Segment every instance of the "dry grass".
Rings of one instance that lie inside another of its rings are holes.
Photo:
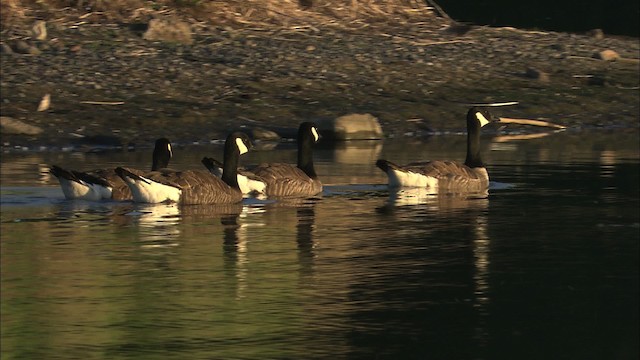
[[[429,11],[424,1],[416,0],[207,0],[159,0],[155,1],[135,0],[0,0],[0,12],[1,27],[5,29],[13,25],[29,23],[36,19],[50,20],[62,17],[79,16],[89,13],[95,14],[92,18],[103,18],[121,21],[144,21],[154,16],[170,14],[175,16],[192,18],[199,21],[235,26],[292,26],[315,25],[331,23],[351,23],[360,21],[373,22],[403,22],[411,18],[424,17]]]

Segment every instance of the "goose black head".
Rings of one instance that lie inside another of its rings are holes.
[[[246,133],[237,131],[230,134],[228,136],[225,143],[225,151],[233,149],[233,151],[237,151],[239,155],[245,154],[251,149],[252,145],[249,137]]]
[[[314,143],[318,142],[320,138],[317,127],[314,122],[304,122],[300,124],[298,132],[298,140],[301,141],[305,139],[310,139]]]
[[[153,154],[152,171],[155,171],[159,169],[168,167],[170,160],[173,156],[172,149],[170,141],[166,138],[160,138],[155,141],[155,144]]]
[[[479,107],[473,107],[468,110],[467,116],[467,124],[468,128],[481,128],[490,123],[496,121],[493,116],[488,109]]]

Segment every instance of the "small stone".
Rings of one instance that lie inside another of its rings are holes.
[[[604,33],[602,29],[591,29],[593,30],[589,30],[586,34],[589,36],[599,40],[602,39],[604,39]]]
[[[0,53],[5,54],[14,54],[14,52],[8,44],[3,43],[1,44],[0,45]]]
[[[25,54],[36,55],[40,55],[41,51],[36,47],[23,40],[16,40],[13,45],[13,49],[16,53]]]
[[[589,78],[587,83],[588,85],[599,86],[605,86],[607,82],[605,77],[601,75],[595,75]]]
[[[620,58],[619,54],[616,51],[608,49],[595,53],[593,57],[599,59],[606,61],[615,61],[619,59]]]
[[[549,82],[550,78],[549,74],[545,72],[538,69],[532,68],[527,68],[525,74],[526,78],[536,79],[540,81],[541,82]]]
[[[45,40],[47,37],[46,21],[39,20],[34,23],[31,30],[33,35],[33,39],[40,40]]]
[[[0,126],[2,133],[7,134],[37,135],[43,132],[43,129],[37,126],[31,125],[19,120],[10,117],[4,116],[0,116]]]
[[[13,47],[14,51],[18,53],[24,54],[28,54],[31,47],[26,41],[20,40],[18,40],[14,42]]]
[[[180,43],[189,45],[193,43],[191,32],[191,29],[188,23],[177,20],[167,19],[152,19],[149,23],[147,29],[143,35],[143,38],[150,41],[160,41]]]
[[[316,48],[315,46],[311,45],[310,45],[306,47],[306,51],[311,52],[313,52]]]
[[[39,55],[43,52],[41,50],[34,46],[31,46],[28,50],[28,54],[33,55]]]
[[[38,112],[40,112],[48,110],[50,106],[51,98],[50,94],[45,94],[41,100],[37,109]]]

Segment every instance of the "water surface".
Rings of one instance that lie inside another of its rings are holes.
[[[348,358],[413,359],[638,359],[639,160],[637,133],[562,133],[531,140],[484,138],[483,154],[493,181],[488,196],[429,196],[413,191],[389,192],[384,185],[385,177],[373,164],[378,157],[404,162],[428,159],[464,159],[464,135],[322,147],[315,152],[318,173],[327,185],[323,194],[314,198],[278,202],[249,199],[238,205],[210,206],[141,205],[132,203],[67,201],[46,171],[47,164],[56,163],[84,169],[121,164],[149,167],[150,151],[94,153],[8,153],[2,157],[1,273],[2,357],[9,359],[133,358],[218,359]],[[202,155],[221,156],[219,145],[176,147],[173,168],[197,168]],[[248,164],[264,161],[296,161],[292,145],[250,153],[241,161]]]

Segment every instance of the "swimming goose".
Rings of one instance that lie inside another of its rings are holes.
[[[247,171],[239,171],[238,181],[244,193],[261,193],[271,197],[299,197],[316,195],[322,191],[322,184],[315,171],[312,154],[312,147],[319,139],[317,128],[313,122],[304,122],[299,125],[297,141],[298,146],[297,165],[282,163],[273,163],[261,164]],[[219,167],[211,166],[216,160],[207,158],[202,161],[212,173],[219,173]]]
[[[436,161],[411,163],[403,166],[397,165],[389,161],[381,159],[376,162],[377,166],[388,175],[388,186],[392,188],[405,187],[420,187],[427,188],[431,194],[440,193],[476,192],[487,190],[489,183],[489,177],[480,156],[480,132],[481,128],[494,120],[488,110],[476,107],[472,107],[467,114],[467,154],[464,164],[452,161]]]
[[[128,186],[124,182],[115,172],[115,168],[98,169],[90,171],[82,172],[73,170],[65,169],[56,165],[52,165],[50,171],[58,180],[66,199],[78,199],[96,201],[107,199],[116,200],[131,200],[132,196]],[[168,139],[164,138],[156,139],[151,170],[158,170],[162,168],[167,167],[172,156],[172,152],[171,145]]]
[[[237,176],[239,187],[243,194],[257,194],[264,193],[266,185],[263,179],[258,177],[250,171],[243,169],[237,169]],[[218,177],[222,177],[223,169],[223,164],[216,160],[210,157],[204,157],[201,161],[206,168],[213,174]]]
[[[174,202],[181,204],[227,204],[239,202],[243,197],[238,185],[237,176],[237,168],[239,156],[247,152],[251,146],[248,136],[240,131],[229,134],[225,142],[223,172],[222,178],[216,177],[206,170],[198,170],[176,171],[168,169],[163,169],[146,173],[137,170],[120,167],[116,168],[116,172],[130,188],[135,202],[149,203]]]
[[[297,141],[298,148],[297,161],[297,166],[290,164],[280,163],[262,164],[251,170],[255,175],[262,179],[266,185],[264,193],[268,196],[279,197],[289,197],[312,196],[322,192],[322,184],[317,175],[314,168],[312,152],[313,145],[319,140],[319,136],[316,125],[311,122],[304,122],[299,125]]]

